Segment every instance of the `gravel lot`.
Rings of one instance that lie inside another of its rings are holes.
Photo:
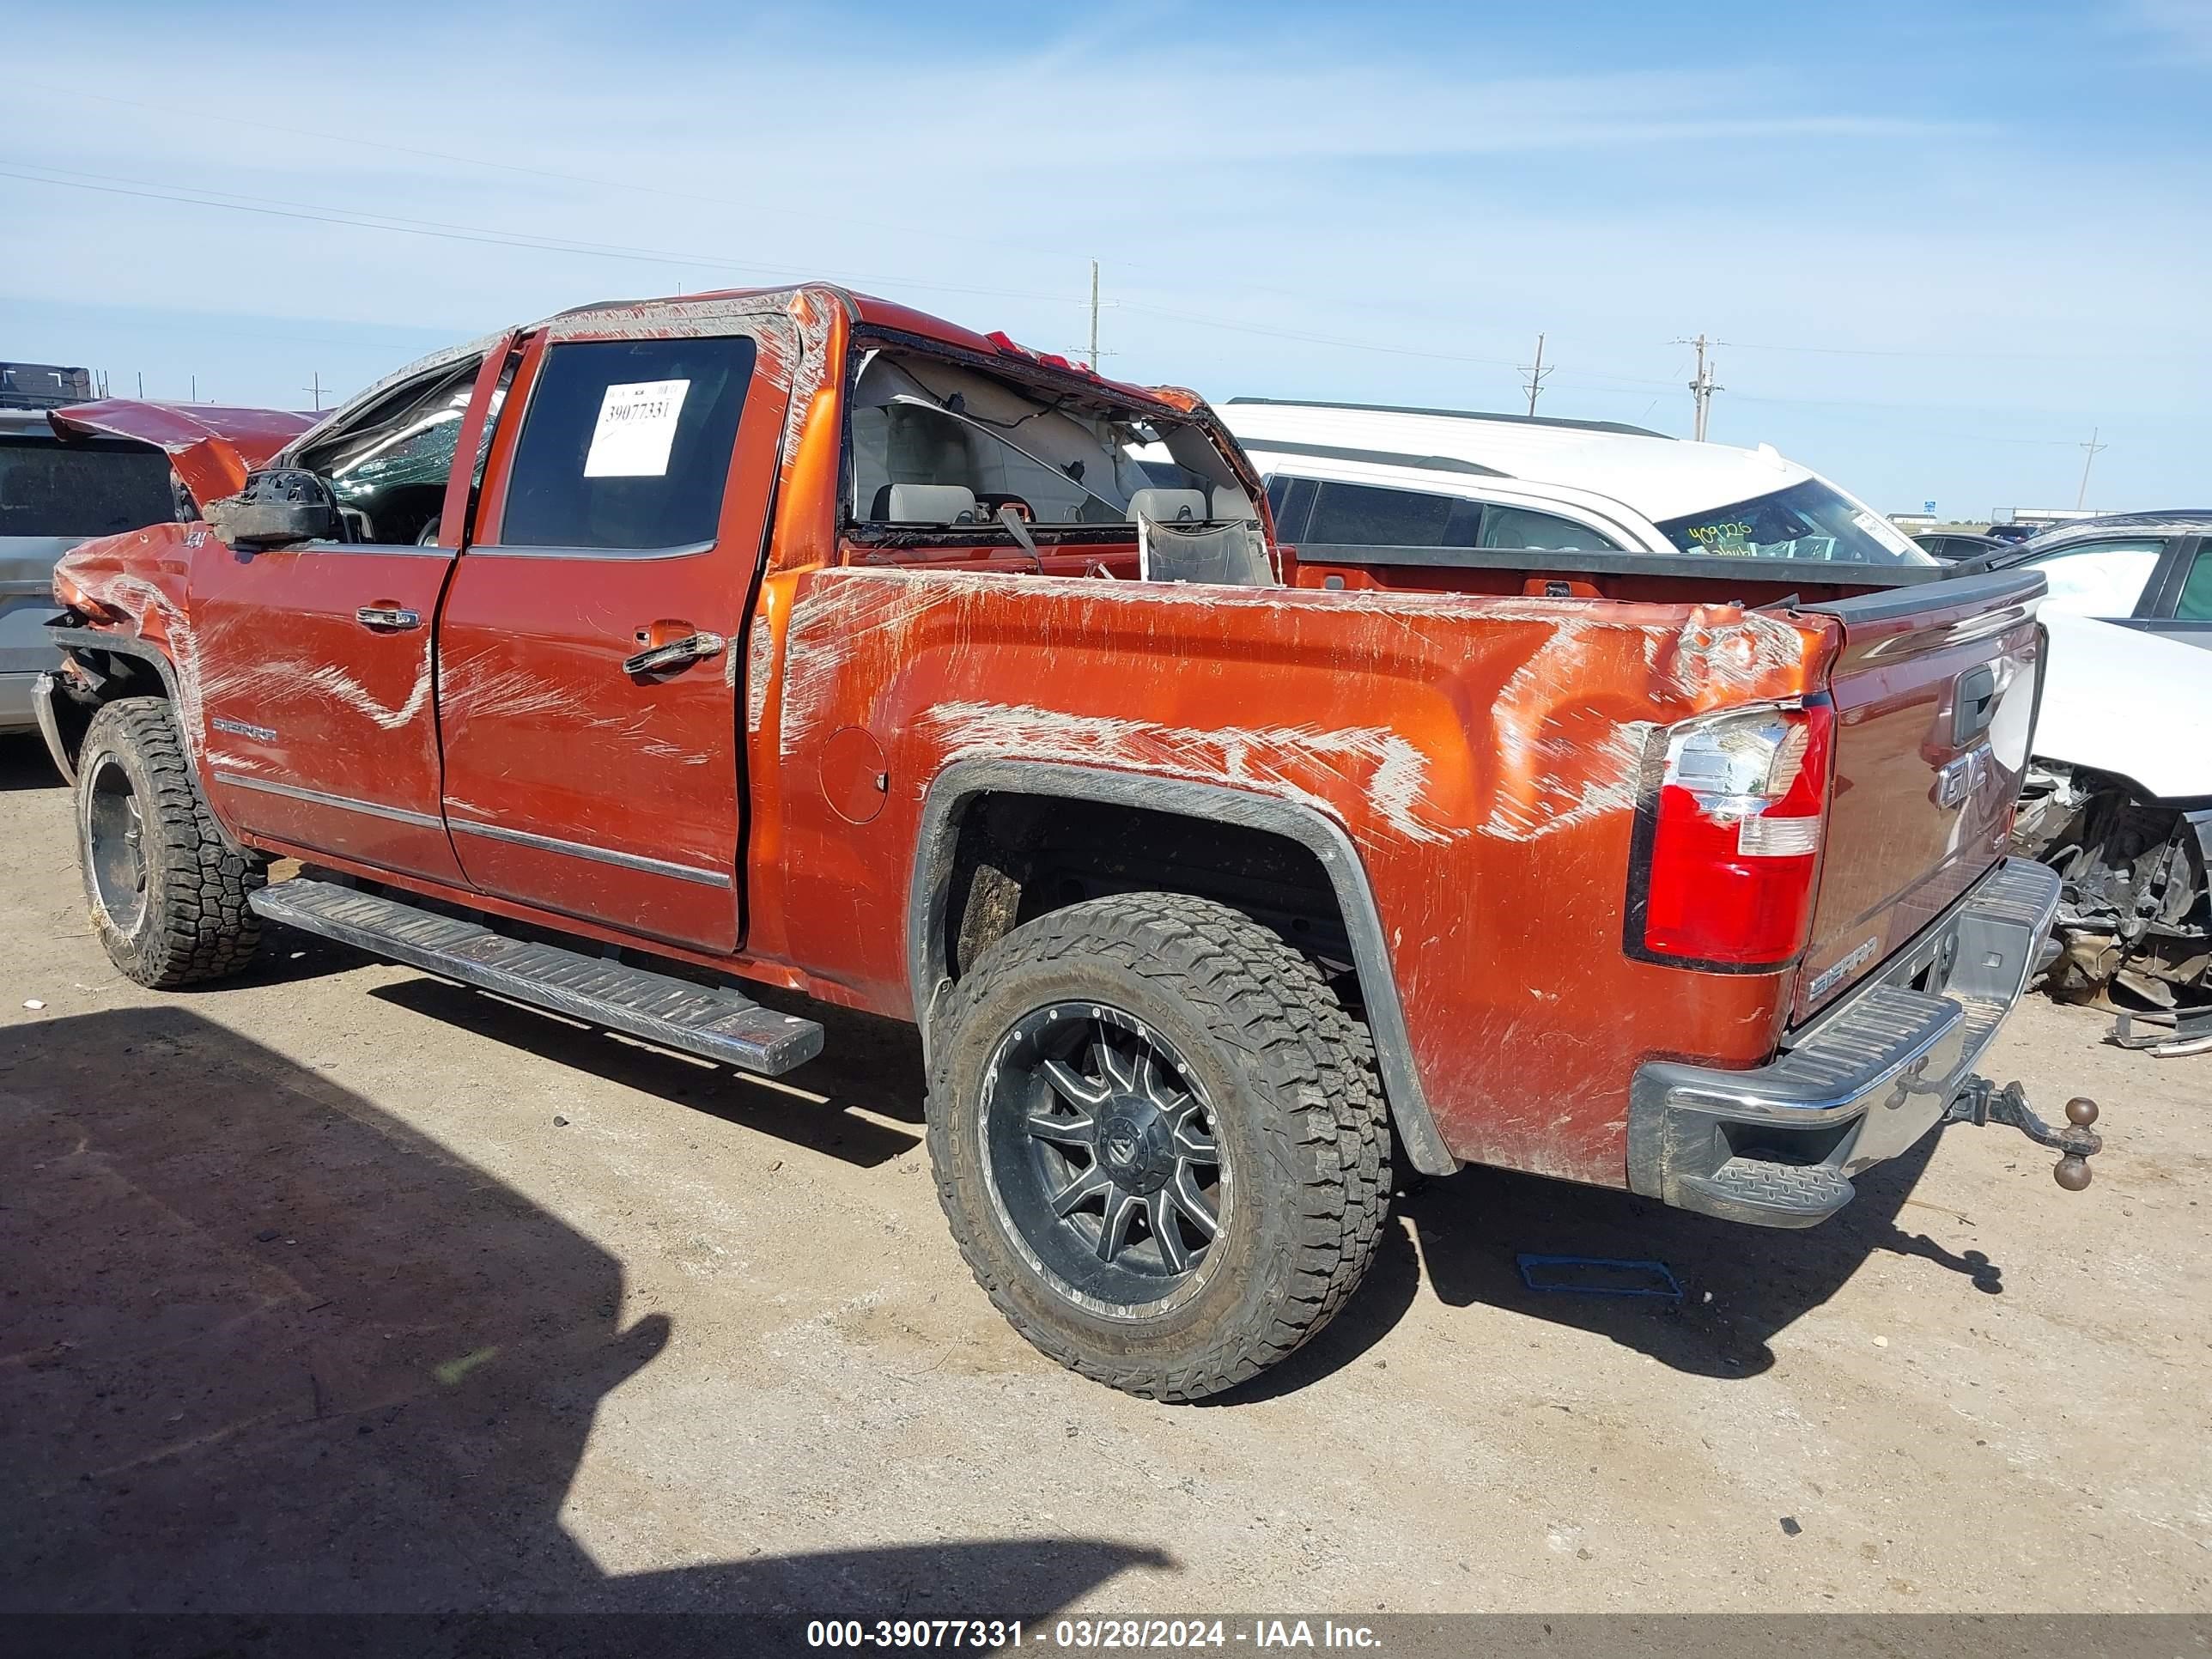
[[[749,1080],[289,935],[241,982],[162,996],[121,981],[88,933],[63,791],[34,744],[0,739],[0,1607],[24,1609],[746,1608],[1039,1618],[1063,1607],[1139,1610],[2204,1610],[2212,1607],[2211,1059],[2160,1063],[2101,1046],[2100,1016],[2033,1001],[2009,1025],[1992,1063],[2051,1113],[2074,1091],[2100,1098],[2110,1146],[2087,1195],[2061,1193],[2046,1153],[2011,1132],[1953,1130],[1869,1180],[1842,1218],[1808,1235],[1733,1229],[1609,1193],[1474,1170],[1402,1200],[1376,1271],[1325,1337],[1251,1390],[1201,1407],[1148,1406],[1060,1372],[1005,1328],[967,1277],[938,1214],[921,1147],[917,1044],[906,1028],[833,1012],[826,1058],[779,1084]],[[1525,1291],[1516,1251],[1661,1258],[1688,1291],[1681,1308]]]

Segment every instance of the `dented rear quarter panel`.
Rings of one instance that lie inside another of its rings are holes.
[[[1771,1054],[1784,1017],[1789,974],[1711,975],[1630,960],[1620,946],[1632,831],[1648,738],[1656,727],[1712,709],[1814,690],[1831,629],[1740,608],[1205,587],[913,568],[836,568],[774,577],[750,649],[755,763],[782,775],[777,857],[752,866],[793,958],[885,1012],[909,1006],[903,947],[904,886],[930,785],[949,763],[973,757],[1053,763],[1218,785],[1308,806],[1343,827],[1358,852],[1379,909],[1419,1078],[1446,1142],[1460,1158],[1620,1185],[1628,1085],[1639,1061],[1662,1053],[1748,1066]],[[880,814],[857,826],[831,805],[838,737],[859,728],[882,746],[887,785]]]

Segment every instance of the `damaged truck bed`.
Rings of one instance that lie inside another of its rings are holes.
[[[929,1140],[945,1212],[982,1289],[1048,1354],[1121,1389],[1186,1400],[1249,1379],[1328,1322],[1374,1254],[1395,1170],[1485,1163],[1620,1188],[1740,1222],[1804,1226],[1848,1202],[1853,1177],[1953,1116],[2027,1127],[2085,1179],[2093,1107],[2056,1132],[1972,1068],[2039,962],[2057,891],[2050,871],[2003,856],[2041,669],[2033,573],[1913,585],[1836,565],[1711,573],[1633,556],[1493,552],[1442,568],[1413,550],[1278,546],[1250,465],[1194,395],[1132,386],[879,301],[816,287],[588,307],[430,358],[370,389],[190,524],[87,543],[57,573],[69,665],[42,700],[49,743],[76,777],[88,898],[106,948],[142,983],[178,985],[240,966],[264,917],[744,1068],[785,1071],[819,1049],[821,1028],[745,996],[756,981],[919,1024],[930,1066]],[[275,857],[309,867],[266,886]]]

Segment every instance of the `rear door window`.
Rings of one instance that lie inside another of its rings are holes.
[[[2165,549],[2163,540],[2153,538],[2108,541],[2074,546],[2022,562],[2027,567],[2041,570],[2050,590],[2041,607],[2046,611],[2100,618],[2125,618],[2134,612]]]
[[[1303,538],[1318,485],[1315,480],[1277,473],[1267,480],[1267,495],[1278,539],[1293,543]]]
[[[1480,545],[1486,549],[1590,551],[1613,550],[1617,544],[1595,530],[1561,517],[1492,502],[1486,505],[1483,511]]]
[[[716,532],[728,467],[757,356],[756,343],[747,336],[557,343],[548,348],[526,412],[512,463],[500,538],[502,544],[625,550],[663,549],[710,542]]]
[[[2212,622],[2212,538],[2208,538],[2197,551],[2177,604],[2175,616],[2178,620]]]
[[[1452,495],[1338,483],[1322,483],[1304,537],[1310,542],[1323,544],[1473,548],[1479,545],[1484,509],[1480,503]]]

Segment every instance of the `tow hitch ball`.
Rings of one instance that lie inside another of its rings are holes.
[[[2098,1105],[2087,1097],[2074,1097],[2066,1103],[2067,1127],[2055,1128],[2043,1121],[2029,1106],[2024,1091],[2017,1081],[1999,1088],[1987,1079],[1975,1075],[1948,1109],[1947,1121],[1984,1126],[1994,1122],[2016,1127],[2039,1144],[2057,1149],[2063,1153],[2052,1172],[2057,1184],[2069,1192],[2081,1192],[2089,1186],[2093,1175],[2087,1160],[2102,1149],[2101,1138],[2091,1128],[2100,1115]]]

